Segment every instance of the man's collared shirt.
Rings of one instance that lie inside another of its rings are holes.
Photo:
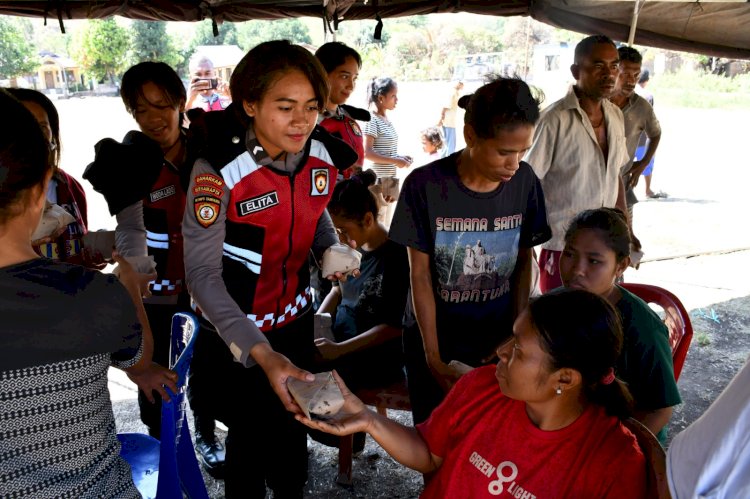
[[[652,107],[645,98],[634,92],[629,98],[627,103],[622,109],[625,122],[625,131],[627,152],[631,159],[625,171],[628,171],[632,165],[632,159],[635,155],[641,137],[644,132],[647,138],[652,138],[661,134],[661,127]]]
[[[530,164],[541,182],[545,197],[549,224],[552,229],[552,238],[541,247],[560,252],[564,247],[564,234],[573,218],[583,210],[605,207],[614,207],[617,200],[619,177],[630,160],[626,147],[623,115],[618,107],[605,99],[602,104],[607,131],[608,153],[606,160],[596,138],[594,130],[571,85],[566,96],[543,111],[536,129],[532,146],[524,160]]]

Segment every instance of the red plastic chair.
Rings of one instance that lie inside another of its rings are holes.
[[[640,422],[632,418],[625,419],[621,423],[634,434],[647,462],[647,489],[644,499],[670,499],[670,497],[667,475],[666,454],[658,439]]]
[[[654,285],[631,283],[624,283],[620,285],[642,299],[647,303],[653,303],[664,309],[665,315],[664,322],[669,332],[669,339],[673,355],[673,364],[675,380],[679,379],[693,335],[693,331],[689,315],[678,298],[669,291]]]

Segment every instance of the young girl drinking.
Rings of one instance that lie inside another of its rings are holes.
[[[370,410],[337,378],[345,399],[340,418],[327,422],[297,417],[309,427],[340,435],[366,431],[397,461],[420,472],[432,474],[423,493],[422,498],[467,497],[492,497],[507,492],[508,497],[607,498],[645,497],[646,473],[645,459],[634,437],[620,422],[628,416],[631,399],[625,385],[615,377],[613,369],[622,348],[622,333],[616,311],[604,299],[585,291],[563,290],[535,299],[514,323],[512,340],[498,348],[499,363],[495,366],[480,367],[463,376],[428,420],[414,428],[403,426]]]
[[[214,381],[211,402],[229,429],[226,460],[226,498],[264,498],[267,484],[277,497],[301,497],[307,477],[306,429],[286,411],[299,412],[286,387],[287,378],[313,379],[303,368],[311,367],[315,353],[307,256],[312,250],[319,262],[324,250],[339,241],[326,209],[339,170],[347,168],[357,160],[355,151],[316,125],[318,114],[329,98],[326,74],[318,61],[306,49],[281,40],[256,45],[240,62],[230,80],[232,103],[226,110],[207,113],[190,125],[199,156],[192,169],[183,226],[187,280],[191,296],[209,333],[199,337],[193,362],[210,364]]]
[[[619,210],[607,208],[583,211],[573,220],[565,236],[565,247],[560,259],[560,272],[564,285],[570,288],[585,289],[603,297],[616,307],[622,320],[624,335],[623,352],[617,364],[617,376],[628,384],[635,401],[636,417],[664,442],[666,435],[664,429],[671,416],[673,406],[681,402],[674,376],[671,350],[666,326],[644,301],[615,283],[629,265],[631,242],[630,232],[624,217]]]
[[[334,224],[342,239],[346,241],[355,241],[362,256],[359,277],[334,286],[317,313],[331,313],[335,318],[333,328],[335,341],[322,338],[316,340],[316,345],[324,359],[331,362],[352,389],[387,385],[403,378],[403,363],[401,341],[401,326],[409,284],[407,255],[404,247],[389,240],[386,229],[377,219],[377,202],[368,188],[375,180],[374,172],[367,170],[337,184],[328,208]]]

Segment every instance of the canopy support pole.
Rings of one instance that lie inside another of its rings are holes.
[[[633,44],[636,31],[638,18],[640,9],[640,0],[635,0],[633,13],[628,40],[628,46],[632,46]]]

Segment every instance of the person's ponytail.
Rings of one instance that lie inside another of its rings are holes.
[[[388,77],[375,77],[368,84],[367,91],[368,101],[368,105],[372,106],[377,104],[379,97],[388,93],[394,88],[396,87],[396,82],[392,79]]]
[[[582,377],[582,394],[588,402],[604,407],[607,413],[622,419],[632,415],[633,399],[626,385],[615,377],[614,367],[621,353],[623,344],[623,334],[618,313],[606,299],[587,291],[571,289],[562,289],[550,292],[530,302],[529,309],[532,322],[539,333],[541,347],[551,357],[550,366],[552,371],[564,368],[575,369]]]
[[[617,417],[620,419],[625,419],[633,415],[634,400],[626,384],[619,379],[615,379],[612,383],[608,384],[598,383],[588,389],[587,397],[590,402],[604,407],[607,414]]]

